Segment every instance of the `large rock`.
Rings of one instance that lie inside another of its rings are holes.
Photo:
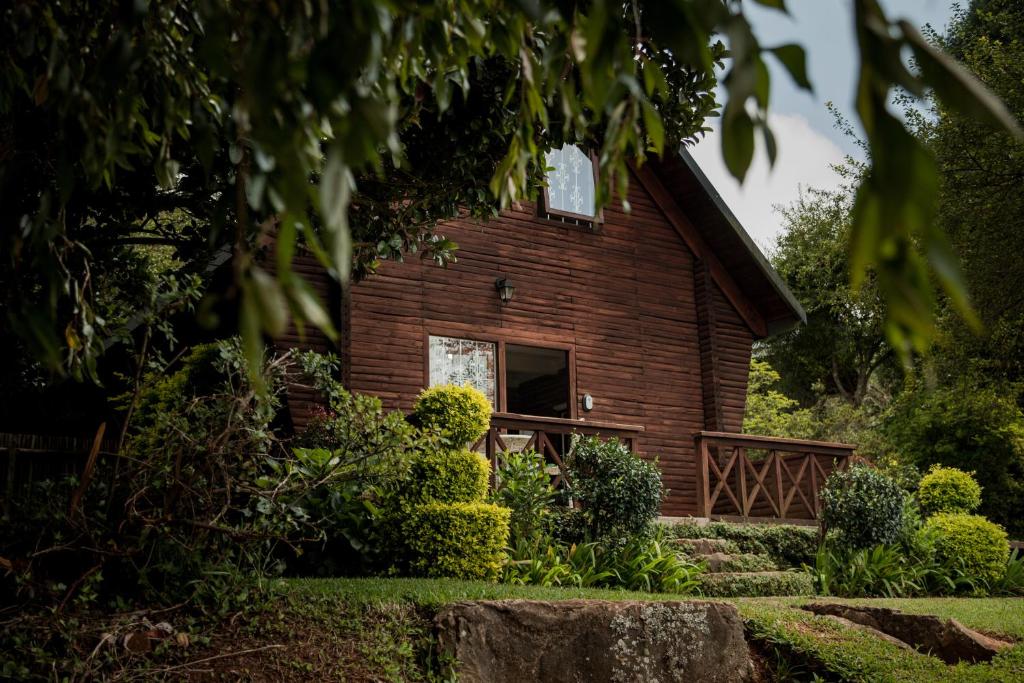
[[[887,608],[831,603],[811,603],[803,608],[819,615],[828,615],[842,618],[889,635],[927,654],[931,654],[952,665],[960,661],[977,662],[991,660],[998,652],[1011,646],[1010,644],[984,635],[968,628],[953,619],[943,619],[935,616],[910,614]]]
[[[516,683],[521,682],[600,682],[747,681],[754,675],[740,616],[733,605],[697,601],[675,602],[640,602],[580,600],[554,602],[513,600],[458,603],[446,608],[435,617],[441,650],[455,659],[460,682]]]

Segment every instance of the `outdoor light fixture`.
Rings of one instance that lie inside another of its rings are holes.
[[[515,291],[515,287],[509,279],[503,277],[495,281],[495,286],[502,304],[507,304],[512,300]]]

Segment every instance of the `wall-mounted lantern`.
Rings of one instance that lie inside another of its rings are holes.
[[[509,279],[503,277],[495,281],[495,286],[502,304],[508,304],[513,298],[515,291],[515,287]]]

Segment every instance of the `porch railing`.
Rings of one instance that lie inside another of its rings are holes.
[[[493,413],[491,420],[491,425],[487,433],[473,445],[473,449],[484,453],[492,465],[492,472],[497,471],[498,457],[501,453],[511,450],[534,450],[554,465],[552,471],[554,487],[560,486],[565,475],[562,459],[566,452],[565,442],[567,437],[573,434],[590,435],[599,435],[604,438],[617,438],[626,444],[630,450],[636,452],[638,436],[645,430],[642,426],[548,417],[541,417],[510,413]]]
[[[820,512],[820,489],[828,475],[834,470],[847,468],[855,447],[847,444],[702,431],[696,435],[698,516],[726,519],[775,518],[785,520],[814,520]]]

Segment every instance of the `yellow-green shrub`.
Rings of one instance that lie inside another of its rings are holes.
[[[1006,569],[1009,552],[1008,535],[1002,527],[981,516],[961,513],[939,513],[929,518],[921,531],[933,536],[937,558],[943,562],[960,563],[970,578],[991,584],[1001,579]]]
[[[468,450],[442,450],[418,455],[412,460],[408,488],[403,494],[406,500],[413,503],[428,502],[481,502],[486,497],[490,470],[490,464],[484,456]]]
[[[482,392],[470,386],[441,385],[424,390],[415,401],[413,413],[414,418],[423,429],[437,429],[448,438],[453,446],[462,447],[480,438],[489,428],[492,406]]]
[[[946,512],[951,513],[959,512],[971,513],[981,505],[981,488],[972,475],[956,468],[933,465],[929,471],[920,481],[917,496],[922,511],[927,515]]]
[[[457,503],[432,502],[414,506],[403,524],[410,571],[415,575],[430,577],[447,577],[465,579],[495,579],[504,563],[509,531],[510,510],[483,502]]]

